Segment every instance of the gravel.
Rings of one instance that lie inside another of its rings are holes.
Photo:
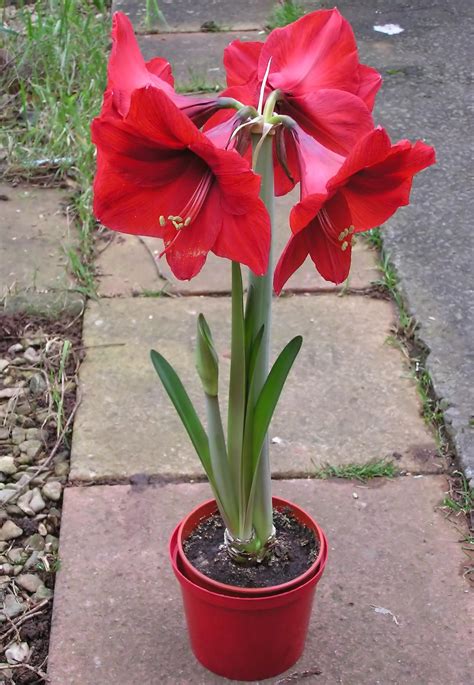
[[[55,574],[60,562],[58,553],[62,490],[66,484],[69,470],[69,434],[62,443],[56,444],[75,402],[75,384],[71,382],[75,375],[80,360],[75,351],[81,344],[80,321],[71,326],[71,320],[51,321],[41,317],[5,313],[0,315],[0,637],[9,654],[0,651],[0,682],[30,684],[42,682],[34,671],[21,667],[22,663],[44,670],[43,662],[48,651],[49,629]],[[71,341],[73,350],[65,365],[65,393],[62,398],[63,414],[58,416],[51,390],[61,395],[62,389],[59,367],[65,338]]]

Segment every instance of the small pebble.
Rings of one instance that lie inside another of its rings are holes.
[[[26,440],[26,431],[22,428],[15,426],[13,429],[11,438],[13,443],[18,445]]]
[[[45,540],[39,533],[35,533],[28,538],[26,542],[26,546],[31,549],[37,552],[44,550],[45,546]]]
[[[14,343],[16,344],[12,344],[8,349],[8,353],[11,354],[15,354],[24,350],[23,345],[20,343]]]
[[[8,663],[12,665],[19,664],[27,661],[29,657],[30,653],[30,648],[26,642],[16,642],[9,646],[5,651],[5,656]]]
[[[38,600],[41,600],[49,598],[53,596],[53,591],[45,586],[46,585],[42,584],[38,588],[36,592],[34,593],[33,597]]]
[[[21,574],[17,576],[16,582],[24,589],[31,593],[35,593],[38,589],[43,583],[41,579],[37,575],[27,573],[29,574]]]
[[[4,373],[2,372],[8,367],[10,363],[9,360],[5,359],[0,359],[0,373]]]
[[[12,456],[4,456],[0,458],[0,472],[5,473],[3,474],[11,475],[17,472],[17,468],[15,464],[14,460]]]
[[[12,521],[8,519],[4,523],[0,529],[0,540],[4,541],[14,539],[21,536],[23,534],[23,530]]]
[[[43,444],[40,440],[26,440],[19,444],[19,446],[21,451],[34,459],[36,458],[41,451]]]
[[[23,611],[23,603],[18,600],[15,596],[11,594],[7,594],[4,600],[3,610],[6,615],[10,618],[15,617]]]
[[[50,500],[54,501],[58,501],[61,497],[62,492],[62,488],[61,484],[57,481],[49,481],[43,486],[42,491],[43,495]]]
[[[48,532],[46,526],[42,523],[40,523],[38,527],[38,533],[44,537],[48,534]]]
[[[2,427],[0,427],[0,441],[8,440],[10,436],[10,432],[8,428]]]
[[[41,355],[32,347],[28,347],[24,352],[23,355],[24,359],[30,363],[33,364],[37,363],[41,359]]]
[[[35,487],[32,491],[32,497],[30,502],[30,506],[34,513],[38,513],[45,508],[46,504],[43,498],[39,489]]]
[[[8,553],[8,557],[13,564],[21,564],[25,559],[26,555],[23,549],[21,548],[12,548]]]

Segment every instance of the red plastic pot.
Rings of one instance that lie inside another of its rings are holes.
[[[233,596],[258,597],[281,593],[302,584],[315,574],[325,553],[326,540],[324,534],[319,526],[309,514],[293,503],[281,498],[273,497],[273,507],[280,510],[290,508],[297,520],[313,530],[320,545],[318,556],[310,567],[301,575],[280,585],[257,588],[244,588],[225,584],[210,578],[195,568],[187,558],[184,552],[183,543],[199,524],[203,520],[214,514],[218,510],[215,500],[208,500],[197,507],[186,516],[178,527],[177,541],[179,562],[186,577],[202,587],[212,591]]]
[[[178,539],[180,524],[174,531],[170,541],[170,554],[173,570],[180,584],[192,650],[199,661],[210,671],[230,679],[245,681],[260,680],[278,675],[292,666],[299,658],[303,652],[316,586],[324,571],[328,550],[324,532],[320,529],[323,553],[318,566],[312,576],[296,587],[265,596],[233,596],[208,590],[187,577],[179,556]]]

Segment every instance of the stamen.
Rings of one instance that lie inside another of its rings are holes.
[[[160,215],[159,220],[160,226],[164,227],[166,224],[167,223],[165,217],[162,215]]]
[[[342,251],[345,251],[347,249],[348,245],[349,245],[347,241],[344,241],[341,246]]]
[[[257,110],[260,115],[262,115],[263,110],[263,106],[264,92],[265,90],[271,63],[272,59],[270,56],[267,66],[264,77],[262,83],[259,98],[258,108]]]

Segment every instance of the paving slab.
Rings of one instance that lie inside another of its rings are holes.
[[[386,343],[394,314],[390,303],[365,297],[328,295],[278,298],[274,304],[274,351],[280,351],[292,335],[302,334],[305,342],[283,394],[270,432],[277,443],[272,445],[273,472],[281,476],[309,474],[324,464],[365,463],[371,459],[394,458],[401,468],[416,471],[440,471],[441,465],[432,436],[421,418],[416,390],[400,351]],[[156,348],[175,366],[199,412],[204,416],[202,393],[194,366],[195,329],[198,312],[204,312],[212,329],[221,363],[221,396],[225,397],[225,387],[229,369],[229,329],[230,303],[228,298],[161,298],[105,298],[88,305],[83,328],[87,356],[80,369],[82,401],[75,419],[72,453],[71,480],[123,479],[139,473],[164,477],[196,477],[202,473],[200,464],[149,360],[149,348]]]
[[[158,4],[161,11],[162,16],[146,11],[146,4],[144,0],[114,0],[112,4],[113,11],[123,11],[129,16],[138,31],[146,33],[152,30],[165,31],[198,31],[202,28],[218,30],[261,28],[265,27],[276,4],[276,0],[240,0],[236,2],[232,0],[159,0]],[[316,9],[319,3],[314,0],[310,1],[306,0],[300,4],[312,9]]]
[[[73,228],[64,213],[63,205],[67,202],[66,192],[56,189],[41,189],[28,186],[11,186],[0,183],[0,210],[2,218],[2,230],[0,242],[0,295],[7,309],[29,309],[44,312],[56,312],[63,309],[76,310],[80,311],[83,305],[83,297],[74,291],[75,284],[67,269],[67,259],[64,251],[74,243],[75,236]]]
[[[163,243],[159,239],[120,235],[116,237],[98,258],[97,264],[100,274],[99,294],[103,296],[131,295],[145,291],[159,292],[164,289],[169,293],[192,294],[229,293],[231,286],[230,262],[210,254],[204,267],[198,276],[190,281],[179,281],[173,275],[165,259],[158,259],[163,249]],[[308,258],[302,267],[287,282],[285,290],[301,292],[336,291],[349,287],[357,290],[370,288],[371,283],[380,278],[376,254],[363,240],[359,240],[354,248],[352,264],[348,282],[344,285],[338,287],[322,278],[316,270],[312,261]],[[296,190],[284,197],[276,199],[275,224],[275,249],[276,259],[281,254],[289,237],[288,217],[291,207],[299,200],[299,191]]]
[[[474,24],[474,3],[434,0],[428,3],[381,2],[385,14],[378,23],[397,22],[406,30],[397,36],[381,36],[363,41],[364,57],[375,66],[382,64],[385,81],[377,109],[378,118],[395,137],[423,138],[436,147],[438,164],[416,180],[412,205],[390,219],[385,243],[396,266],[409,308],[420,325],[420,336],[430,351],[427,364],[437,394],[446,405],[445,419],[462,466],[474,487],[474,280],[472,265],[474,251],[474,235],[472,231],[474,167],[472,161],[472,146],[465,142],[473,140],[472,34],[465,28]],[[357,4],[356,34],[369,37],[372,1],[363,0]]]
[[[226,82],[225,71],[223,65],[223,52],[225,47],[234,40],[249,41],[261,40],[262,36],[258,31],[244,31],[209,33],[191,33],[143,35],[139,37],[139,44],[146,61],[156,56],[164,57],[170,62],[176,84],[183,89],[195,90],[201,88],[224,87]]]
[[[457,531],[437,509],[447,485],[444,477],[400,478],[376,487],[362,487],[349,483],[303,480],[274,482],[274,493],[294,501],[314,515],[330,539],[327,570],[319,583],[304,656],[286,676],[303,681],[305,671],[320,669],[321,675],[305,679],[309,683],[365,685],[467,685],[472,682],[473,634],[472,614],[474,602],[462,573],[465,562]],[[62,562],[56,580],[48,672],[51,685],[207,685],[232,682],[209,673],[196,662],[188,644],[178,586],[167,559],[167,540],[174,526],[191,508],[210,495],[207,484],[185,484],[160,487],[99,486],[88,488],[68,488],[65,492],[59,555]],[[264,682],[282,684],[281,676]],[[378,612],[376,608],[389,610],[396,617]]]

